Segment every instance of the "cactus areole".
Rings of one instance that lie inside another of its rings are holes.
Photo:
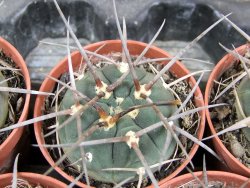
[[[245,118],[250,116],[250,102],[249,104],[250,100],[250,79],[247,75],[240,83],[237,89],[237,93],[239,98],[240,103],[240,107],[236,102],[235,104],[237,116],[239,120],[241,120]],[[248,141],[250,142],[250,128],[247,127],[242,129],[243,132]],[[241,111],[240,109],[241,107]]]
[[[134,110],[118,119],[115,123],[100,128],[91,135],[86,137],[85,141],[132,135],[134,136],[133,141],[137,143],[149,166],[159,162],[167,135],[167,131],[163,126],[137,138],[134,134],[138,131],[160,121],[160,119],[152,107],[148,107]],[[89,146],[84,147],[86,161],[89,177],[102,182],[118,183],[127,178],[132,177],[138,177],[137,171],[121,171],[111,170],[109,171],[103,170],[109,168],[129,168],[136,169],[144,167],[129,143],[124,142],[113,143]],[[132,77],[130,73],[117,88],[111,92],[102,90],[105,94],[97,103],[107,114],[107,119],[127,109],[136,105],[147,104],[146,100],[138,96],[138,92],[135,89]],[[112,65],[106,65],[101,68],[96,68],[96,72],[101,79],[104,87],[113,83],[123,75],[124,63],[118,62],[118,66]],[[81,79],[76,80],[76,89],[91,99],[96,97],[101,88],[97,88],[92,75],[87,71]],[[93,106],[89,106],[81,115],[81,125],[82,133],[94,125],[105,120],[101,117]],[[168,101],[172,101],[175,99],[172,93],[164,87],[161,81],[158,81],[147,94],[153,102]],[[59,132],[59,139],[61,144],[75,143],[78,139],[78,128],[75,120],[63,127]],[[153,79],[153,74],[140,67],[135,67],[135,72],[139,80],[141,87]],[[79,147],[68,155],[68,159],[73,166],[82,171],[82,159]],[[60,104],[60,110],[67,109],[74,107],[75,103],[72,91],[67,90]],[[169,105],[165,106],[158,106],[165,118],[171,116],[177,109],[177,105]],[[176,142],[171,138],[172,142],[165,155],[164,160],[169,159],[174,153],[176,146]],[[61,124],[70,116],[64,116],[59,118],[59,124]],[[87,103],[83,100],[79,102],[82,106]],[[69,148],[63,148],[65,153]],[[151,170],[155,172],[157,168]],[[179,122],[175,122],[177,126]]]

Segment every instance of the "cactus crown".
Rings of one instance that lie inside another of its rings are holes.
[[[133,83],[132,77],[129,75],[124,79],[120,85],[111,92],[107,92],[97,103],[105,112],[105,115],[99,114],[97,110],[92,106],[87,107],[81,116],[81,128],[82,132],[86,131],[92,126],[101,122],[105,122],[104,126],[97,129],[93,134],[86,138],[86,140],[93,140],[117,137],[126,136],[133,132],[136,132],[160,121],[158,116],[152,107],[140,109],[136,109],[115,120],[115,117],[120,113],[127,110],[133,106],[147,104],[146,100],[138,96]],[[88,173],[91,177],[99,181],[117,183],[127,178],[135,176],[137,172],[107,171],[103,171],[103,169],[112,168],[139,168],[144,166],[136,156],[136,153],[130,147],[132,146],[127,142],[113,143],[95,146],[85,147],[85,153],[92,157],[87,160]],[[161,156],[161,151],[164,145],[167,134],[166,128],[162,127],[140,137],[134,136],[138,138],[137,144],[149,165],[157,164]],[[117,81],[123,74],[121,68],[122,62],[117,65],[107,65],[96,70],[97,75],[101,78],[103,85],[109,85]],[[96,87],[95,80],[88,71],[81,79],[76,81],[76,89],[91,99],[95,97],[100,92]],[[150,98],[154,103],[165,101],[174,101],[175,98],[171,92],[163,86],[161,81],[158,81],[152,88],[149,93]],[[76,119],[59,131],[59,138],[61,143],[75,143],[78,139]],[[141,85],[148,83],[155,76],[148,72],[143,68],[137,67],[135,72]],[[74,107],[75,103],[72,91],[68,90],[65,95],[60,105],[60,110],[68,109]],[[76,166],[81,166],[81,153],[79,148],[67,156],[70,162]],[[169,117],[175,112],[177,108],[176,104],[165,106],[159,106],[161,112],[165,117]],[[171,138],[171,143],[164,157],[165,160],[172,156],[176,146],[176,142]],[[61,124],[69,117],[61,117],[58,124]],[[86,101],[80,101],[80,105],[85,105]],[[68,152],[65,147],[65,152]]]

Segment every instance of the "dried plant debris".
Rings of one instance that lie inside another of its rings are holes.
[[[185,130],[188,130],[190,134],[196,137],[196,132],[198,128],[199,120],[199,114],[198,112],[188,115],[179,121],[179,126]],[[173,84],[172,90],[177,94],[178,98],[175,97],[171,100],[180,100],[184,101],[192,89],[190,87],[186,81],[181,81],[174,85]],[[154,174],[158,181],[163,178],[170,174],[181,164],[181,160],[177,160],[172,162],[173,163],[163,165],[160,171],[156,171]],[[78,168],[77,165],[73,164],[69,158],[66,158],[60,167],[69,174],[77,177],[81,172],[81,168]],[[153,63],[153,68],[148,64],[141,65],[137,68],[143,68],[147,72],[151,74],[155,74],[155,71],[161,70],[164,65]],[[55,111],[56,107],[54,102],[55,102],[54,96],[49,96],[46,103],[45,113],[48,114]],[[92,60],[96,69],[101,68],[107,71],[110,66],[104,61],[99,58],[94,57]],[[55,91],[61,91],[58,95],[58,104],[62,105],[63,98],[67,95],[67,89],[61,90],[63,86],[59,84],[55,87]],[[172,153],[169,157],[178,159],[179,158],[185,158],[185,156],[180,148],[174,146]],[[113,187],[112,184],[99,181],[90,178],[90,185],[98,187]],[[180,135],[180,139],[187,152],[189,152],[193,144],[194,143],[185,137]],[[113,60],[118,64],[122,61],[122,57],[121,53],[116,52],[105,55],[107,57]],[[45,135],[51,131],[50,127],[56,124],[56,119],[50,120],[45,120],[44,133]],[[60,150],[56,149],[51,149],[50,152],[56,162],[64,152],[68,152],[64,150]],[[168,72],[163,77],[166,84],[173,82],[177,78]],[[46,144],[59,144],[55,133],[50,137],[46,137]],[[61,76],[60,81],[66,83],[70,83],[70,79],[69,72]],[[195,108],[194,104],[193,97],[192,98],[185,107],[184,111]],[[142,178],[142,187],[149,185],[152,182],[147,178]],[[124,185],[123,187],[136,187],[139,181],[134,181]],[[112,109],[114,110],[109,110],[110,114],[114,113],[118,113],[122,111],[122,109]],[[84,68],[84,74],[88,74],[88,68]],[[87,182],[84,177],[79,180],[85,183]],[[83,71],[80,70],[74,74],[78,75]],[[134,60],[139,56],[132,56],[132,60]],[[118,104],[117,108],[121,108],[122,105]],[[91,160],[91,155],[90,158],[86,158],[87,160]],[[144,114],[144,119],[148,120],[147,119]],[[120,94],[116,92],[117,96]],[[143,60],[147,60],[144,57]],[[131,104],[132,106],[137,104]],[[151,110],[150,113],[154,113]],[[66,122],[66,119],[62,120]],[[125,92],[123,90],[122,94]],[[74,77],[77,79],[77,76]],[[63,134],[65,135],[65,131]],[[155,121],[158,122],[159,120]]]
[[[5,92],[1,91],[0,93],[1,113],[0,124],[0,128],[7,127],[17,122],[21,115],[25,99],[25,95],[20,93],[12,92]],[[11,58],[6,56],[2,50],[0,48],[0,87],[19,88],[25,88],[25,84],[24,79],[18,68]],[[5,131],[7,132],[0,133],[0,145],[7,138],[11,131]]]
[[[221,103],[221,102],[229,104],[229,105],[212,109],[210,111],[211,118],[214,123],[215,128],[218,132],[234,124],[240,120],[239,114],[237,114],[236,105],[235,106],[236,100],[235,93],[239,87],[240,81],[235,84],[235,86],[230,89],[224,94],[215,101],[215,103]],[[224,144],[233,155],[242,163],[250,169],[250,142],[244,133],[244,129],[240,129],[230,132],[228,132],[220,136]],[[215,86],[212,90],[211,95],[211,99],[215,98],[220,92],[224,89],[236,78],[244,72],[244,68],[242,64],[236,59],[234,65],[225,72],[221,76],[220,80],[215,82],[214,85]],[[250,67],[248,64],[248,70]],[[250,105],[247,102],[246,105]]]

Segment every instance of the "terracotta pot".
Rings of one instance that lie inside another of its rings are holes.
[[[44,186],[42,187],[46,188],[66,188],[67,186],[67,185],[51,177],[38,174],[32,173],[21,172],[19,173],[18,174],[18,178],[20,178],[28,181],[31,184]],[[9,174],[4,174],[0,175],[0,187],[2,188],[6,186],[11,185],[12,178],[13,174],[11,173],[7,173]]]
[[[105,43],[106,45],[98,51],[101,54],[106,54],[110,52],[121,52],[122,48],[120,40],[109,40],[111,41],[106,41],[90,44],[84,48],[90,51],[94,51],[96,50]],[[63,73],[68,71],[67,57],[65,58],[51,71],[49,75],[53,77],[57,78]],[[132,55],[137,55],[141,53],[147,44],[141,42],[133,41],[128,41],[128,49]],[[151,47],[149,51],[144,55],[149,58],[157,58],[170,57],[170,55],[164,51],[156,47]],[[171,67],[170,71],[178,77],[181,77],[189,73],[189,72],[179,61]],[[35,124],[35,133],[38,144],[41,145],[46,144],[43,137],[42,124],[43,123],[39,122]],[[41,116],[45,98],[44,96],[38,96],[35,104],[34,115],[36,117]],[[52,92],[51,91],[55,84],[55,82],[50,79],[45,79],[41,86],[40,91]],[[177,168],[173,173],[164,179],[159,182],[160,185],[172,178],[176,176],[189,162],[188,160],[185,160],[182,165]],[[200,125],[197,134],[199,139],[201,139],[203,135],[205,122],[205,111],[200,111],[201,120]],[[196,106],[202,106],[204,105],[202,93],[198,88],[195,93],[195,100]],[[73,65],[73,67],[77,67],[79,65],[81,58],[80,52],[75,52],[71,54]],[[55,163],[49,154],[48,150],[44,147],[40,147],[43,154],[49,163],[53,166]],[[74,179],[64,172],[58,167],[54,168],[63,176],[70,181]],[[191,150],[189,154],[191,159],[198,149],[198,145],[194,145]],[[194,78],[192,76],[188,81],[192,87],[196,83]],[[85,184],[79,183],[80,187],[85,187]]]
[[[208,181],[216,181],[225,182],[225,186],[226,185],[230,187],[239,187],[249,180],[247,178],[240,175],[227,172],[219,171],[207,171]],[[180,186],[193,180],[194,180],[194,178],[191,173],[187,174],[176,177],[169,181],[165,183],[163,187],[166,188],[175,188]],[[196,172],[193,174],[197,177],[201,180],[202,180],[203,176],[201,171],[197,172]],[[248,187],[250,186],[250,182],[248,182],[248,184],[244,187]]]
[[[6,140],[0,145],[0,173],[1,173],[9,169],[12,165],[16,154],[15,153],[15,146],[17,149],[17,144],[19,141],[23,133],[24,129],[25,128],[19,128],[14,130],[13,130]],[[31,85],[29,73],[26,65],[22,57],[19,53],[12,45],[2,38],[0,36],[0,48],[8,57],[12,58],[16,65],[20,68],[25,80],[26,89],[31,89]],[[18,122],[22,122],[22,121],[26,120],[28,114],[30,98],[30,94],[26,94],[25,101],[22,113]]]
[[[223,158],[227,165],[230,170],[234,172],[245,176],[250,177],[250,169],[248,168],[244,165],[231,154],[221,141],[218,136],[217,136],[213,138],[213,142],[215,149],[219,155]],[[208,80],[205,93],[205,105],[208,105],[210,101],[210,97],[211,91],[214,85],[214,80],[219,80],[220,76],[234,64],[235,60],[234,56],[230,54],[228,54],[222,58],[215,67],[212,72]],[[211,133],[212,134],[216,134],[216,130],[215,129],[212,121],[211,120],[209,110],[206,110],[206,115],[209,127],[210,127]],[[240,55],[244,54],[246,51],[247,46],[243,45],[236,49]]]

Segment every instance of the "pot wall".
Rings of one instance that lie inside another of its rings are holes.
[[[109,41],[105,41],[92,44],[85,47],[86,50],[93,51],[97,50],[101,46],[105,43],[106,45],[97,52],[100,54],[106,54],[110,52],[121,52],[122,47],[120,40],[111,40]],[[57,78],[64,72],[68,71],[67,57],[60,62],[59,62],[57,66],[51,71],[49,75],[53,77]],[[133,41],[128,41],[128,47],[130,54],[135,55],[141,53],[147,44],[141,42]],[[144,55],[149,58],[155,58],[172,57],[168,53],[156,47],[151,47],[149,51]],[[189,72],[179,61],[171,67],[170,71],[178,77],[181,77],[189,73]],[[34,127],[36,138],[39,145],[45,144],[45,142],[42,133],[42,122],[37,122]],[[45,98],[44,96],[38,96],[35,104],[34,117],[37,117],[42,115],[41,107],[44,106],[44,102]],[[184,167],[190,162],[186,159],[173,173],[164,179],[159,182],[159,186],[160,185],[172,178],[176,176],[180,172],[184,169]],[[51,92],[55,84],[55,82],[50,79],[45,79],[41,86],[40,91]],[[205,122],[205,110],[200,112],[201,119],[199,129],[197,133],[198,139],[201,139],[203,135]],[[199,88],[195,91],[195,100],[196,106],[202,106],[204,105],[203,101],[203,97],[201,92]],[[78,66],[81,61],[81,56],[79,52],[73,52],[71,55],[74,69]],[[49,154],[48,150],[46,148],[39,146],[44,156],[50,164],[54,167],[55,163]],[[68,175],[64,172],[58,167],[54,168],[63,176],[70,181],[74,179]],[[197,150],[199,146],[195,144],[192,148],[189,154],[190,158],[192,158]],[[195,85],[195,80],[192,76],[188,81],[191,86]],[[85,187],[85,184],[79,183],[80,187]]]
[[[250,177],[250,169],[245,166],[237,159],[231,154],[221,141],[218,136],[217,136],[213,138],[213,143],[216,151],[218,155],[220,155],[224,160],[227,166],[232,172],[243,175],[249,177]],[[231,67],[233,66],[235,58],[230,54],[228,54],[222,58],[218,63],[211,74],[208,80],[205,93],[205,105],[208,105],[210,101],[210,95],[214,84],[214,80],[219,80],[220,76],[227,70]],[[206,110],[206,115],[211,134],[216,134],[216,131],[213,124],[212,119],[211,121],[209,110]],[[238,53],[242,55],[246,52],[246,45],[243,45],[236,49]]]
[[[11,168],[18,149],[20,145],[17,146],[18,143],[23,133],[24,129],[25,128],[21,128],[13,130],[6,140],[0,145],[0,154],[1,152],[0,159],[0,173],[1,173],[5,172]],[[28,70],[26,65],[22,57],[16,49],[8,42],[2,38],[0,36],[0,49],[4,51],[5,54],[13,59],[16,64],[21,70],[22,74],[23,74],[26,86],[26,89],[30,90],[31,88],[31,84]],[[22,114],[18,122],[22,122],[22,121],[26,120],[28,113],[29,108],[30,94],[26,94],[25,101]]]

